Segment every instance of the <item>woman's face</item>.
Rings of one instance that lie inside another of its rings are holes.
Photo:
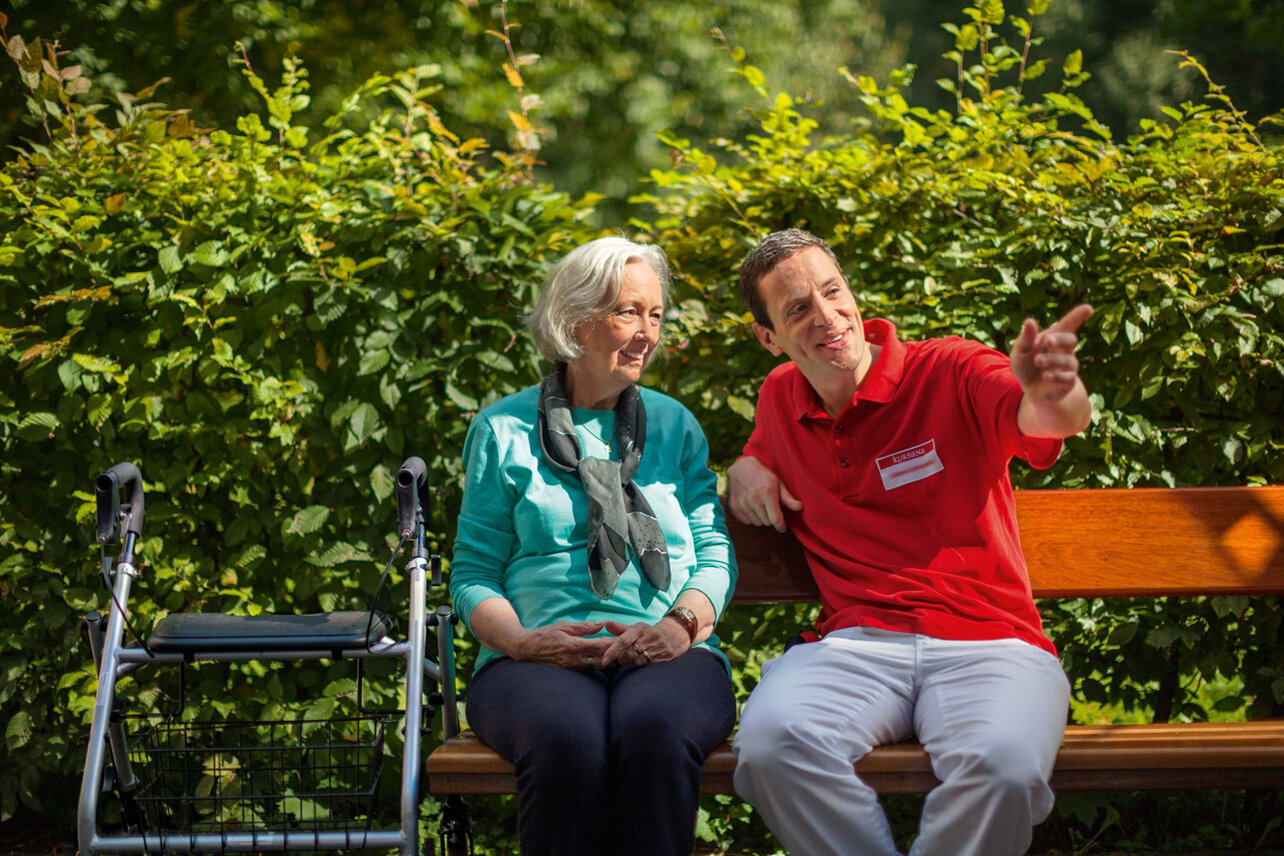
[[[620,393],[631,384],[636,383],[658,344],[664,308],[662,287],[654,270],[646,262],[636,261],[626,265],[617,304],[602,318],[589,321],[576,328],[575,336],[585,353],[569,367],[574,389],[569,391],[575,406],[609,409]]]

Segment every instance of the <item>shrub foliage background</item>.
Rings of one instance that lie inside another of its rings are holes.
[[[0,170],[0,464],[0,594],[9,605],[0,652],[0,720],[5,722],[0,820],[23,805],[56,817],[67,781],[79,773],[94,677],[77,619],[106,600],[93,581],[90,478],[118,459],[141,464],[149,498],[134,622],[145,630],[164,610],[306,611],[365,607],[391,543],[391,474],[407,454],[423,455],[444,491],[433,533],[447,546],[457,502],[463,432],[477,408],[539,377],[538,359],[520,329],[520,314],[551,260],[590,236],[594,198],[573,199],[532,178],[531,148],[497,153],[444,127],[432,105],[442,95],[432,67],[373,77],[330,116],[310,110],[306,68],[287,59],[278,84],[242,68],[264,105],[227,128],[197,128],[184,110],[153,102],[147,92],[110,103],[45,45],[4,36],[45,130]],[[1024,487],[1281,483],[1284,180],[1279,147],[1209,83],[1209,98],[1175,107],[1123,140],[1095,120],[1074,91],[1088,78],[1075,54],[1056,64],[1037,57],[1039,7],[1012,18],[987,1],[955,27],[954,110],[928,111],[903,96],[912,68],[884,83],[851,73],[851,108],[864,117],[850,135],[816,139],[817,122],[733,50],[748,100],[758,99],[755,133],[742,142],[697,143],[666,136],[677,162],[639,195],[634,228],[665,246],[679,275],[671,354],[649,378],[688,403],[704,423],[718,467],[733,460],[748,430],[756,387],[773,361],[752,339],[734,293],[735,266],[763,232],[798,224],[831,239],[869,315],[888,315],[910,336],[963,333],[1003,348],[1026,314],[1049,321],[1080,300],[1098,307],[1081,336],[1084,374],[1097,408],[1093,426],[1049,473],[1017,472]],[[1043,606],[1086,716],[1201,718],[1275,713],[1284,702],[1279,615],[1273,605],[1219,597],[1196,603],[1066,602]],[[726,622],[741,694],[752,688],[759,664],[807,617],[794,607],[737,611]],[[249,716],[265,704],[347,692],[341,680],[248,669],[236,681],[205,686],[225,708]],[[701,838],[719,845],[747,827],[743,805],[710,801],[701,818]]]
[[[743,432],[757,385],[774,360],[746,339],[733,273],[755,235],[796,224],[832,240],[869,315],[887,315],[911,337],[958,332],[1006,349],[1027,314],[1049,322],[1083,300],[1097,307],[1080,336],[1083,373],[1096,405],[1092,429],[1069,441],[1063,459],[1047,473],[1018,472],[1022,485],[1112,487],[1279,483],[1284,476],[1279,423],[1284,394],[1284,252],[1284,162],[1214,89],[1209,102],[1169,108],[1167,122],[1143,121],[1141,133],[1118,142],[1073,93],[1086,76],[1073,55],[1063,63],[1061,86],[1030,100],[1021,89],[1043,64],[1023,61],[1038,18],[1013,18],[1014,46],[998,40],[1002,13],[983,3],[956,33],[957,111],[930,111],[908,105],[898,90],[904,74],[884,88],[868,77],[852,77],[869,117],[861,134],[822,143],[810,137],[815,124],[783,94],[771,99],[760,84],[762,132],[745,145],[727,142],[717,154],[683,140],[671,140],[684,164],[655,176],[656,238],[672,254],[688,287],[689,341],[666,369],[668,383],[696,406],[707,431],[730,438]],[[1048,604],[1047,614],[1069,670],[1088,700],[1148,706],[1161,717],[1204,714],[1194,700],[1200,683],[1239,673],[1233,651],[1249,651],[1244,693],[1223,704],[1233,709],[1247,699],[1258,716],[1284,703],[1275,605],[1216,598],[1194,606]],[[1158,685],[1137,684],[1131,673],[1173,678]]]
[[[750,339],[735,289],[735,269],[758,235],[795,224],[830,238],[869,316],[886,315],[909,337],[961,333],[1004,349],[1026,315],[1049,322],[1083,300],[1097,308],[1081,334],[1080,358],[1096,411],[1090,431],[1069,441],[1061,462],[1044,474],[1019,468],[1013,476],[1021,486],[1113,487],[1279,483],[1284,474],[1280,415],[1284,408],[1284,166],[1278,145],[1262,141],[1279,123],[1252,126],[1190,56],[1174,57],[1209,90],[1206,100],[1165,108],[1165,121],[1143,120],[1139,133],[1121,140],[1097,120],[1074,92],[1087,78],[1075,53],[1053,68],[1037,56],[1039,3],[1026,15],[1006,18],[999,3],[968,8],[969,20],[954,28],[956,76],[941,83],[956,97],[955,111],[932,111],[909,104],[901,91],[914,71],[907,68],[885,85],[851,73],[853,93],[868,111],[857,133],[838,139],[816,139],[817,122],[785,94],[771,95],[758,72],[737,54],[742,75],[758,91],[761,131],[744,143],[724,141],[708,146],[670,137],[680,165],[654,174],[652,233],[673,257],[687,290],[682,348],[661,370],[668,386],[694,407],[718,449],[730,457],[747,426],[757,385],[775,360]],[[1115,715],[1159,719],[1278,714],[1284,702],[1279,610],[1273,599],[1214,598],[1182,603],[1071,601],[1043,604],[1045,622],[1073,682],[1081,719]],[[791,611],[779,608],[732,615],[738,655],[749,660],[741,692],[751,689],[762,642],[788,635]],[[1059,72],[1060,82],[1034,98],[1023,94],[1032,78]],[[1279,833],[1268,812],[1256,828]],[[1120,568],[1118,574],[1144,574],[1147,568]]]
[[[91,485],[92,474],[120,459],[138,462],[146,480],[148,499],[134,622],[144,630],[167,609],[254,612],[327,610],[368,605],[395,526],[391,476],[409,453],[432,460],[434,477],[448,482],[461,474],[456,460],[472,410],[532,374],[532,350],[515,331],[516,306],[525,304],[550,255],[561,255],[585,236],[578,222],[587,206],[530,181],[521,155],[479,160],[485,146],[452,136],[424,100],[436,87],[419,69],[373,78],[336,116],[307,118],[307,71],[290,61],[277,88],[249,73],[265,104],[228,130],[194,128],[184,112],[134,98],[113,106],[79,99],[75,76],[63,76],[41,44],[10,44],[46,111],[51,135],[5,165],[0,177],[0,354],[0,438],[6,487],[0,500],[0,594],[9,605],[0,652],[0,717],[6,724],[0,811],[8,818],[19,800],[36,807],[46,774],[73,774],[83,755],[82,730],[95,681],[77,616],[105,604],[93,573]],[[297,692],[284,681],[246,672],[253,680],[226,703],[250,717],[266,697]]]

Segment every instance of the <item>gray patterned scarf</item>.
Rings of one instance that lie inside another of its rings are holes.
[[[588,567],[592,591],[602,601],[611,598],[622,572],[629,566],[628,547],[637,555],[645,580],[658,590],[667,591],[671,577],[665,536],[646,499],[633,482],[644,449],[647,416],[636,385],[631,385],[621,394],[616,406],[616,435],[620,441],[621,461],[584,457],[564,388],[566,364],[560,363],[542,380],[538,408],[538,432],[542,456],[553,468],[579,476],[588,498]]]

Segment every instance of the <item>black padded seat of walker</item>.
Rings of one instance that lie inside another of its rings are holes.
[[[392,620],[377,611],[367,636],[370,614],[365,611],[341,611],[319,614],[246,616],[198,613],[177,613],[168,615],[159,622],[148,641],[148,648],[159,653],[180,653],[192,656],[250,652],[334,652],[372,647],[392,631]]]

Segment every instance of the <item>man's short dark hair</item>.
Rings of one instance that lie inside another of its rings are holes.
[[[770,330],[774,328],[760,292],[760,280],[769,273],[780,263],[809,247],[818,247],[832,260],[841,273],[841,267],[831,247],[822,239],[802,229],[792,228],[769,234],[747,255],[740,267],[740,294],[742,301],[752,314],[757,323]]]

